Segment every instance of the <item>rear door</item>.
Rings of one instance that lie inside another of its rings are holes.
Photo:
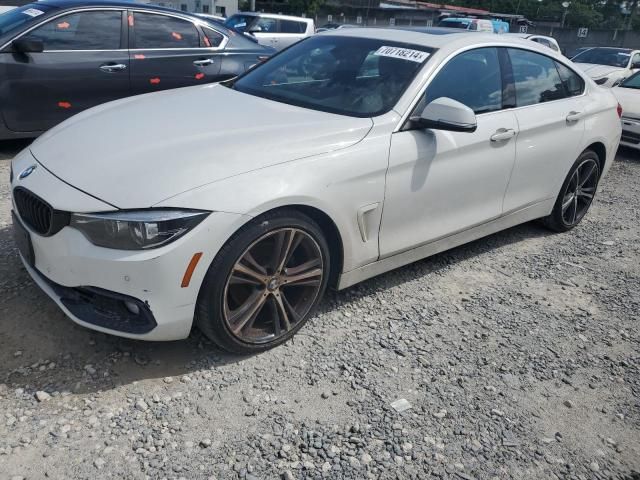
[[[130,95],[128,52],[126,46],[126,31],[123,27],[124,9],[97,9],[65,14],[54,18],[26,33],[22,38],[38,39],[44,43],[44,51],[39,53],[10,53],[2,55],[6,73],[4,97],[0,107],[7,126],[10,130],[18,132],[37,132],[46,130],[76,113],[99,104]]]
[[[280,23],[278,19],[263,17],[258,17],[250,23],[252,25],[248,25],[245,31],[251,32],[252,35],[257,39],[260,44],[272,47],[277,49],[281,49],[280,42]]]
[[[220,53],[224,50],[227,38],[212,27],[201,30],[197,24],[186,18],[154,12],[130,11],[127,20],[130,32],[131,78],[132,90],[134,94],[139,94],[168,89],[195,85],[218,80],[221,63]]]
[[[519,127],[516,145],[516,162],[505,198],[504,211],[508,212],[555,197],[570,167],[578,157],[585,129],[585,118],[590,107],[587,99],[583,94],[585,86],[582,78],[564,64],[540,53],[518,49],[507,49],[513,70],[517,107],[515,111]]]

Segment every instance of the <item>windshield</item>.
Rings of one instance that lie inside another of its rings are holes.
[[[30,23],[35,23],[40,16],[50,11],[53,8],[47,5],[35,4],[27,4],[27,5],[14,9],[8,11],[0,15],[0,37],[6,34],[17,30]]]
[[[625,80],[618,86],[626,88],[640,89],[640,72],[636,72],[636,73],[629,77]]]
[[[251,15],[235,14],[227,19],[224,23],[226,27],[235,29],[242,32],[249,30],[252,25],[259,17]]]
[[[613,66],[622,68],[627,67],[630,57],[630,51],[625,49],[603,48],[592,48],[580,53],[572,59],[574,62]]]
[[[357,117],[371,117],[385,113],[392,108],[433,51],[432,48],[416,45],[376,39],[322,35],[303,40],[238,79],[232,87],[238,91],[280,102],[317,110]]]

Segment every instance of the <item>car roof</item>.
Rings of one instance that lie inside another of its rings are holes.
[[[446,51],[454,51],[461,48],[477,46],[481,47],[486,45],[497,46],[509,46],[538,52],[555,58],[562,62],[567,60],[556,51],[538,43],[516,36],[477,31],[471,32],[459,29],[438,27],[382,28],[366,28],[361,28],[329,30],[316,34],[320,36],[334,36],[367,38],[414,44]]]
[[[492,33],[474,32],[470,33],[459,29],[437,27],[389,28],[365,28],[343,29],[338,29],[320,33],[319,35],[330,35],[356,37],[371,38],[409,43],[431,47],[440,48],[448,44],[454,43],[467,43],[472,44],[493,41],[499,41],[500,35]]]
[[[37,4],[47,5],[62,9],[66,9],[80,7],[116,7],[142,9],[179,13],[183,15],[197,18],[201,18],[193,14],[166,7],[123,0],[39,0],[32,3]]]

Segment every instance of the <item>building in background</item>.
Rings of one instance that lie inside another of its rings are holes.
[[[139,3],[151,4],[171,8],[182,11],[193,13],[200,13],[227,16],[232,15],[238,11],[238,0],[138,0]]]

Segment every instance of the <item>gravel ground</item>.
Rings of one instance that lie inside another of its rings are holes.
[[[533,223],[520,226],[379,277],[339,293],[330,293],[316,316],[292,341],[270,352],[247,358],[222,354],[197,332],[184,342],[141,343],[98,334],[72,324],[31,281],[18,260],[11,234],[7,159],[25,144],[0,144],[0,207],[0,478],[248,478],[454,478],[458,479],[640,478],[640,330],[637,323],[640,310],[640,156],[622,150],[584,223],[569,234],[552,234]]]

